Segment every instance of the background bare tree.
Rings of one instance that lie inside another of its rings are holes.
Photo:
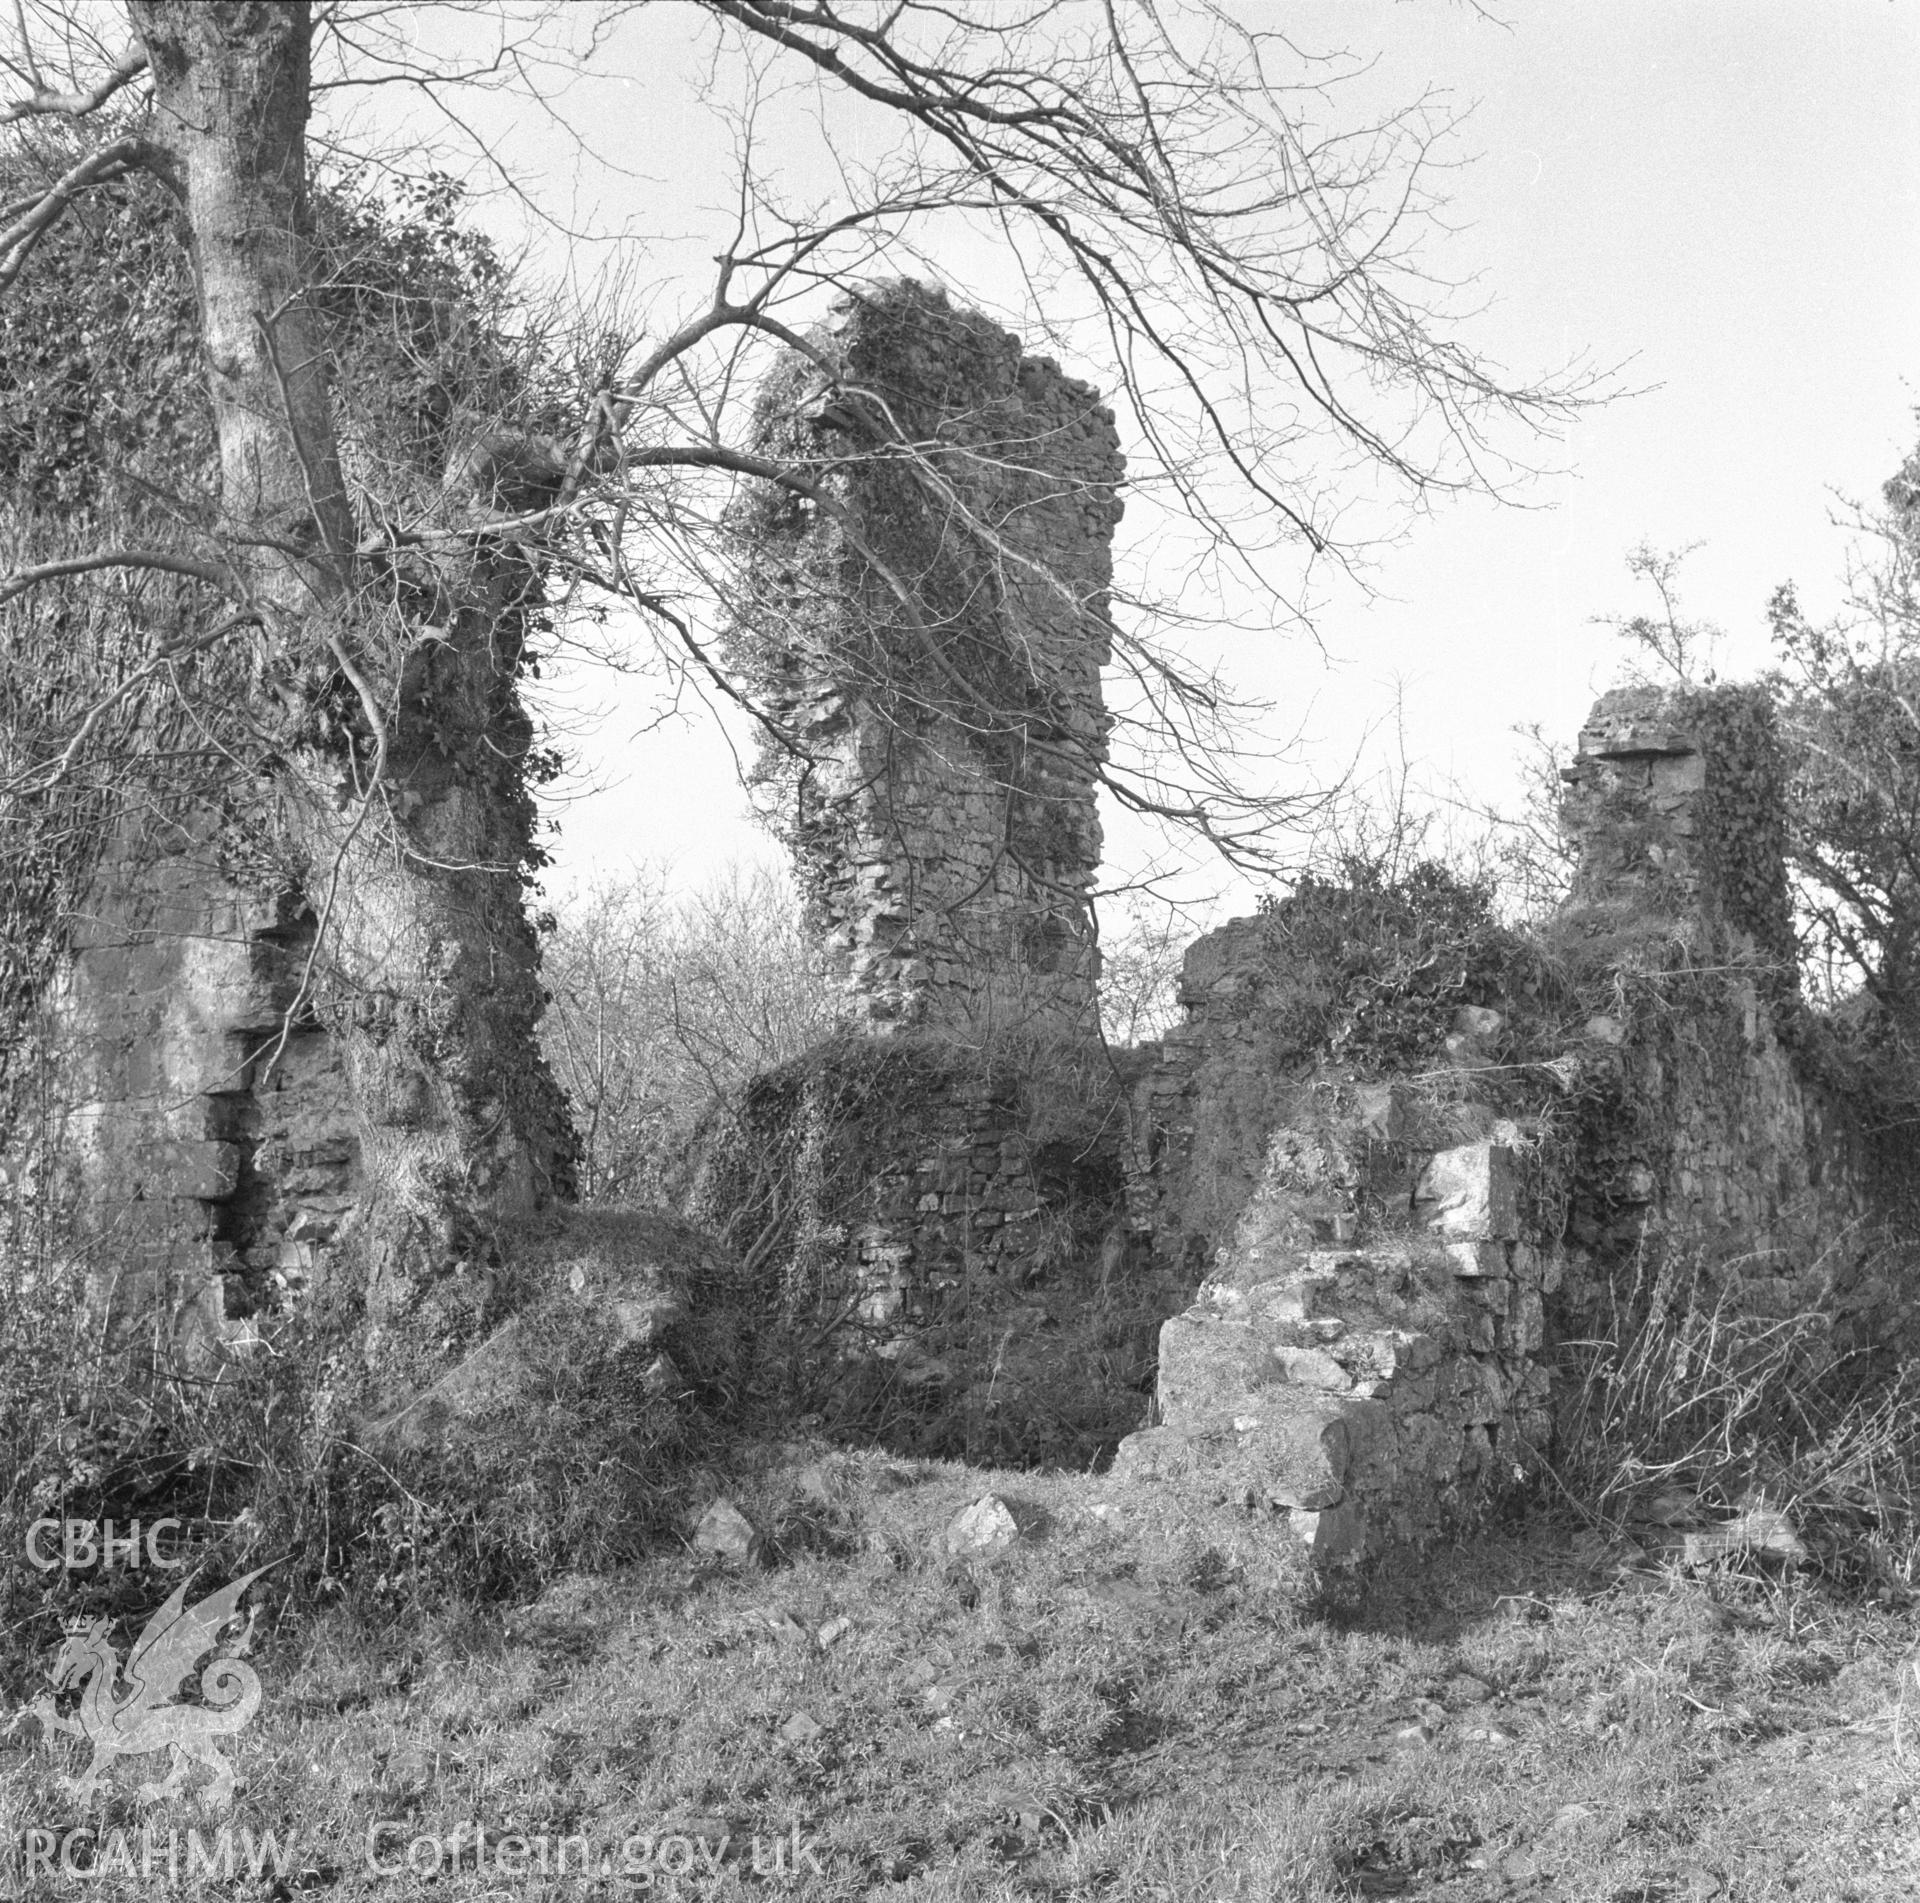
[[[838,999],[788,880],[765,868],[731,868],[691,891],[676,892],[664,871],[651,870],[599,884],[563,903],[543,960],[551,1001],[541,1030],[544,1050],[571,1103],[581,1141],[580,1190],[584,1199],[664,1203],[672,1199],[678,1168],[703,1117],[754,1075],[805,1052],[833,1029]]]
[[[1136,1046],[1163,1036],[1180,1018],[1179,986],[1185,950],[1196,934],[1189,909],[1157,898],[1149,888],[1120,894],[1101,906],[1101,1025],[1108,1044],[1118,1047]]]
[[[1917,457],[1886,486],[1884,509],[1859,516],[1859,548],[1841,614],[1822,622],[1808,616],[1791,585],[1776,590],[1769,613],[1781,662],[1774,693],[1793,767],[1790,847],[1807,972],[1815,997],[1827,1003],[1866,1002],[1912,1051],[1920,1051],[1920,619]]]

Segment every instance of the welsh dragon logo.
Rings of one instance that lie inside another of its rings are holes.
[[[92,1746],[92,1759],[80,1778],[62,1777],[62,1786],[84,1802],[102,1789],[102,1774],[114,1758],[172,1750],[172,1767],[165,1781],[142,1783],[137,1796],[146,1801],[174,1796],[195,1763],[213,1773],[200,1798],[209,1809],[229,1806],[235,1786],[232,1769],[215,1742],[242,1729],[258,1711],[263,1688],[253,1668],[235,1656],[214,1657],[198,1680],[205,1706],[173,1702],[201,1658],[217,1647],[222,1630],[237,1617],[241,1595],[267,1568],[258,1568],[189,1607],[185,1602],[189,1582],[184,1580],[141,1632],[122,1669],[104,1618],[70,1620],[50,1673],[52,1688],[16,1713],[14,1727],[30,1716],[39,1719],[45,1736],[60,1731],[80,1738]],[[56,1711],[55,1696],[77,1685],[82,1689],[76,1716],[69,1718]],[[125,1691],[116,1697],[116,1682],[124,1675]]]

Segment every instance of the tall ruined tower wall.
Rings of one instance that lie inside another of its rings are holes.
[[[1578,873],[1557,927],[1575,949],[1622,966],[1622,994],[1642,1000],[1623,1022],[1619,1060],[1637,1142],[1614,1190],[1625,1223],[1611,1239],[1576,1214],[1576,1249],[1646,1243],[1711,1259],[1748,1309],[1787,1314],[1822,1299],[1822,1282],[1851,1271],[1848,1239],[1880,1215],[1868,1147],[1837,1094],[1809,1066],[1785,867],[1785,772],[1764,696],[1738,687],[1697,694],[1635,686],[1603,694],[1584,724],[1567,778],[1566,820],[1582,851]]]
[[[897,1445],[980,1458],[1021,1447],[1084,1463],[1132,1419],[1157,1317],[1106,1327],[1091,1298],[1120,1265],[1121,1125],[1114,1069],[1098,1040],[1098,957],[1089,901],[1103,848],[1095,800],[1109,731],[1100,682],[1110,651],[1111,546],[1123,469],[1113,417],[1094,393],[986,318],[921,285],[897,281],[842,299],[822,328],[777,364],[758,402],[756,449],[791,480],[762,483],[734,519],[742,583],[729,657],[792,742],[765,747],[758,771],[761,810],[791,848],[812,922],[845,986],[847,1029],[754,1085],[705,1164],[693,1203],[704,1218],[752,1237],[787,1318],[812,1325],[832,1360],[835,1418],[884,1422]]]
[[[1109,653],[1110,548],[1123,469],[1113,418],[1090,387],[1023,353],[1017,338],[923,286],[901,281],[842,300],[806,354],[791,352],[767,383],[756,424],[761,452],[806,472],[815,493],[768,492],[739,521],[747,585],[732,652],[801,748],[768,747],[758,772],[763,811],[793,849],[807,903],[847,985],[851,1015],[871,1033],[910,1026],[967,1033],[1018,1026],[1057,1036],[1093,1030],[1098,962],[1087,901],[1102,850],[1094,796],[1108,734],[1099,677]]]

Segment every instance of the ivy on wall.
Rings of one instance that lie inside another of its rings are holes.
[[[39,586],[0,607],[0,1131],[36,1044],[26,1028],[105,849],[130,824],[161,854],[205,830],[190,814],[226,822],[214,849],[224,872],[245,887],[285,883],[259,812],[261,787],[290,745],[358,746],[359,700],[322,649],[303,675],[265,694],[243,637],[192,645],[213,622],[203,590],[176,576],[127,569]],[[8,568],[120,544],[204,557],[217,512],[214,446],[189,258],[178,207],[154,179],[137,172],[89,193],[48,233],[0,304],[0,563]],[[331,325],[342,448],[360,513],[418,512],[439,492],[458,444],[503,417],[524,430],[557,423],[562,383],[553,353],[515,302],[507,272],[486,241],[461,227],[459,187],[432,176],[375,190],[356,178],[335,179],[314,193],[317,299]],[[558,769],[518,706],[514,676],[535,666],[523,642],[544,612],[536,577],[518,607],[516,638],[495,644],[503,662],[496,745],[461,752],[460,770],[498,780],[501,806],[515,817],[526,880],[545,862],[534,832],[533,795]],[[29,126],[0,151],[0,185],[16,197],[72,163],[69,134]],[[91,712],[88,745],[51,770]],[[182,650],[156,673],[151,658],[162,645]],[[404,594],[407,576],[380,578]]]
[[[1711,895],[1726,926],[1750,938],[1756,950],[1791,980],[1796,951],[1787,879],[1786,766],[1769,694],[1762,685],[1744,685],[1686,692],[1679,700],[1680,718],[1695,736],[1706,762],[1706,783],[1697,803],[1698,848]]]

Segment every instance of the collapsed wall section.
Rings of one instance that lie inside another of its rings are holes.
[[[1110,649],[1111,542],[1123,469],[1113,417],[1093,392],[978,313],[954,308],[939,291],[902,281],[843,298],[824,327],[771,374],[758,405],[755,449],[791,474],[744,506],[738,518],[744,583],[731,657],[773,712],[786,740],[766,747],[757,773],[762,810],[793,851],[808,908],[846,983],[851,1016],[874,1034],[911,1026],[971,1035],[1016,1029],[1056,1036],[1093,1033],[1098,962],[1088,900],[1102,848],[1094,797],[1108,731],[1099,678]]]
[[[1194,1303],[1161,1330],[1157,1424],[1124,1442],[1115,1469],[1123,1481],[1177,1484],[1284,1522],[1318,1561],[1344,1563],[1435,1533],[1537,1462],[1552,1441],[1556,1344],[1688,1295],[1761,1316],[1820,1309],[1833,1358],[1912,1326],[1912,1305],[1859,1131],[1806,1058],[1807,1020],[1798,996],[1782,854],[1785,790],[1764,699],[1743,689],[1682,695],[1637,687],[1603,697],[1582,732],[1565,809],[1580,861],[1568,903],[1539,929],[1506,933],[1442,877],[1415,891],[1302,889],[1259,918],[1234,922],[1191,948],[1183,977],[1187,1018],[1135,1090],[1129,1212],[1157,1259],[1199,1282]]]
[[[1169,1483],[1282,1522],[1317,1563],[1341,1565],[1430,1537],[1471,1511],[1490,1486],[1538,1463],[1551,1438],[1546,1309],[1565,1272],[1565,1255],[1538,1176],[1541,1121],[1476,1081],[1506,1027],[1500,1011],[1460,1004],[1422,1072],[1388,1079],[1292,1054],[1290,1067],[1264,1069],[1261,1055],[1284,1049],[1286,970],[1261,921],[1244,921],[1196,947],[1188,977],[1214,981],[1199,1001],[1201,1030],[1136,1095],[1137,1114],[1168,1141],[1134,1183],[1134,1206],[1158,1214],[1163,1257],[1205,1264],[1197,1296],[1161,1330],[1156,1423],[1123,1442],[1113,1470],[1122,1482]]]

